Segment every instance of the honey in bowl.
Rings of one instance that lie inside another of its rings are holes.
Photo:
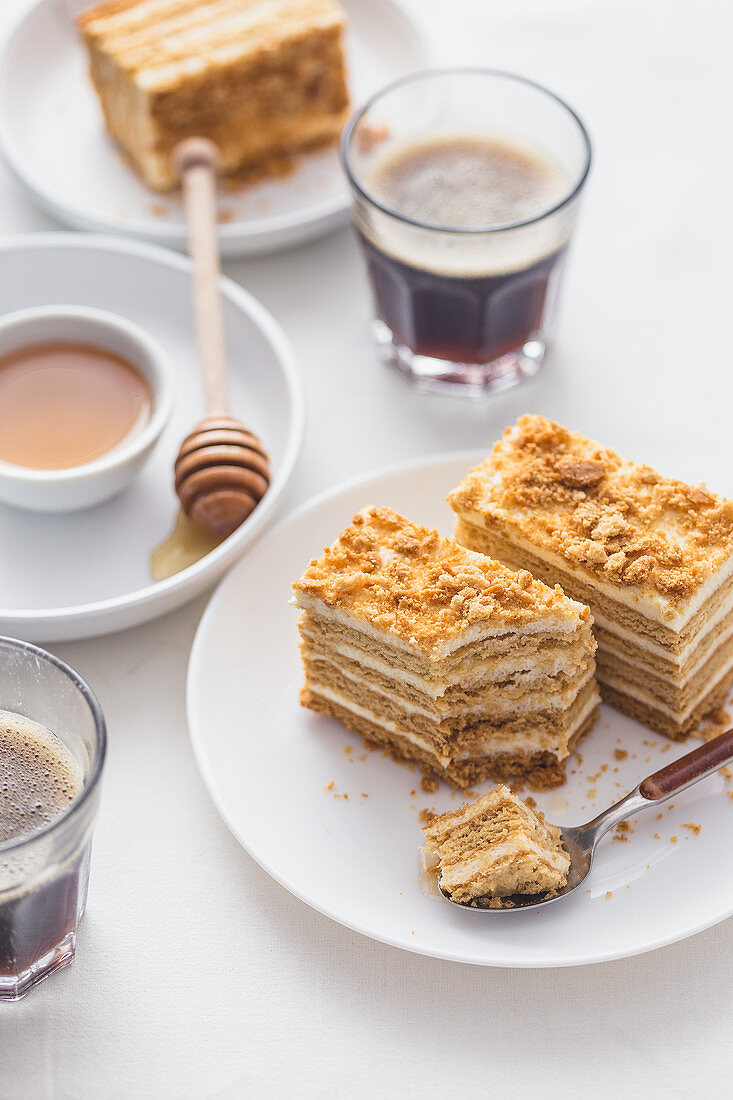
[[[59,470],[85,465],[105,455],[126,439],[139,434],[151,419],[154,396],[149,382],[134,365],[114,353],[93,345],[55,342],[32,344],[0,357],[0,461],[27,468],[42,470]]]

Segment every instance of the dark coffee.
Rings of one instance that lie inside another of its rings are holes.
[[[88,851],[60,869],[46,869],[40,880],[34,877],[33,860],[39,855],[15,850],[4,853],[0,849],[0,976],[18,975],[64,941],[76,926],[79,897],[83,892]],[[82,778],[78,767],[66,746],[48,730],[18,715],[0,711],[0,843],[31,835],[60,815],[82,790]],[[32,885],[23,885],[26,873]]]
[[[371,279],[378,319],[389,329],[392,342],[420,355],[466,363],[487,363],[516,351],[542,329],[559,277],[567,243],[542,231],[508,229],[501,235],[482,232],[488,228],[508,227],[543,214],[559,202],[567,191],[567,178],[555,163],[533,151],[506,142],[467,137],[448,137],[401,147],[376,162],[367,181],[369,192],[384,206],[426,227],[428,232],[380,219],[378,234],[365,225],[359,230]]]
[[[521,347],[539,330],[560,276],[564,247],[527,268],[507,274],[463,278],[434,274],[398,261],[375,247],[362,233],[361,238],[372,285],[377,316],[389,329],[395,344],[407,346],[415,354],[458,362],[475,363],[491,362]]]

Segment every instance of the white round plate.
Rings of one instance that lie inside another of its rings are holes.
[[[182,209],[179,198],[154,195],[125,164],[104,130],[100,107],[88,76],[86,59],[74,23],[74,15],[90,5],[88,0],[39,0],[11,30],[0,60],[0,142],[12,169],[38,203],[52,215],[76,228],[116,232],[179,248],[185,247]],[[220,244],[224,256],[240,256],[274,252],[323,235],[348,220],[349,197],[335,148],[302,157],[292,175],[221,196]],[[346,41],[349,86],[353,105],[359,104],[381,87],[400,76],[428,66],[427,51],[420,32],[393,0],[341,0],[349,23]]]
[[[188,720],[199,767],[214,803],[237,839],[267,872],[299,898],[335,920],[370,937],[417,953],[469,963],[513,967],[565,966],[629,956],[687,937],[721,920],[733,911],[733,881],[727,870],[733,834],[733,806],[719,774],[707,779],[663,807],[660,820],[652,810],[633,823],[626,842],[604,839],[587,890],[538,912],[487,914],[463,912],[421,891],[418,875],[419,811],[426,808],[442,811],[459,806],[464,797],[442,784],[437,794],[422,793],[419,770],[365,750],[360,739],[334,721],[302,709],[297,701],[301,680],[295,609],[288,605],[291,582],[364,504],[390,505],[413,519],[450,533],[454,522],[444,496],[480,456],[467,454],[420,461],[353,482],[317,498],[280,524],[230,573],[214,595],[203,618],[192,650],[188,681]],[[639,779],[691,748],[667,741],[605,706],[594,730],[570,762],[567,785],[535,797],[551,821],[568,824],[586,821],[634,786]]]
[[[86,511],[63,515],[42,515],[0,505],[0,633],[46,642],[92,636],[135,625],[178,607],[216,581],[270,520],[292,470],[303,431],[303,395],[293,356],[281,329],[261,305],[229,279],[221,279],[233,411],[257,432],[272,457],[272,485],[256,510],[235,533],[201,561],[164,582],[151,581],[150,553],[171,531],[177,509],[172,476],[174,460],[183,438],[204,414],[192,319],[189,261],[175,253],[145,244],[65,233],[12,236],[0,242],[0,315],[20,308],[44,305],[84,305],[109,310],[137,323],[158,339],[168,354],[177,377],[174,412],[149,462],[129,489],[111,501]]]

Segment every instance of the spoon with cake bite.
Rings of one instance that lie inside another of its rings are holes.
[[[469,901],[455,901],[438,880],[438,888],[442,896],[454,906],[471,912],[494,915],[514,912],[518,909],[536,909],[567,897],[579,888],[590,872],[598,843],[607,832],[620,822],[636,814],[641,810],[657,806],[726,765],[733,762],[733,728],[699,747],[646,778],[626,796],[586,824],[573,827],[559,827],[564,847],[570,857],[570,867],[565,885],[553,892],[541,894],[518,894],[503,898],[473,899]]]
[[[182,141],[174,151],[173,157],[182,182],[190,254],[193,268],[193,299],[199,358],[205,394],[206,416],[184,440],[175,463],[175,489],[184,512],[197,528],[219,539],[227,537],[248,517],[267,491],[270,479],[268,457],[258,438],[229,412],[223,317],[219,285],[220,270],[217,232],[216,195],[218,152],[216,145],[208,139],[193,137]]]

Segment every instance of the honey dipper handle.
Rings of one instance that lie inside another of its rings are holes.
[[[174,160],[181,176],[188,233],[189,252],[193,267],[193,295],[198,348],[203,379],[207,414],[214,415],[228,413],[228,396],[222,308],[219,285],[220,268],[217,229],[216,183],[218,154],[217,146],[207,139],[194,137],[182,141],[174,150]]]
[[[687,787],[723,766],[733,762],[733,728],[699,747],[657,772],[643,780],[639,789],[641,794],[648,800],[657,800],[662,799]]]

